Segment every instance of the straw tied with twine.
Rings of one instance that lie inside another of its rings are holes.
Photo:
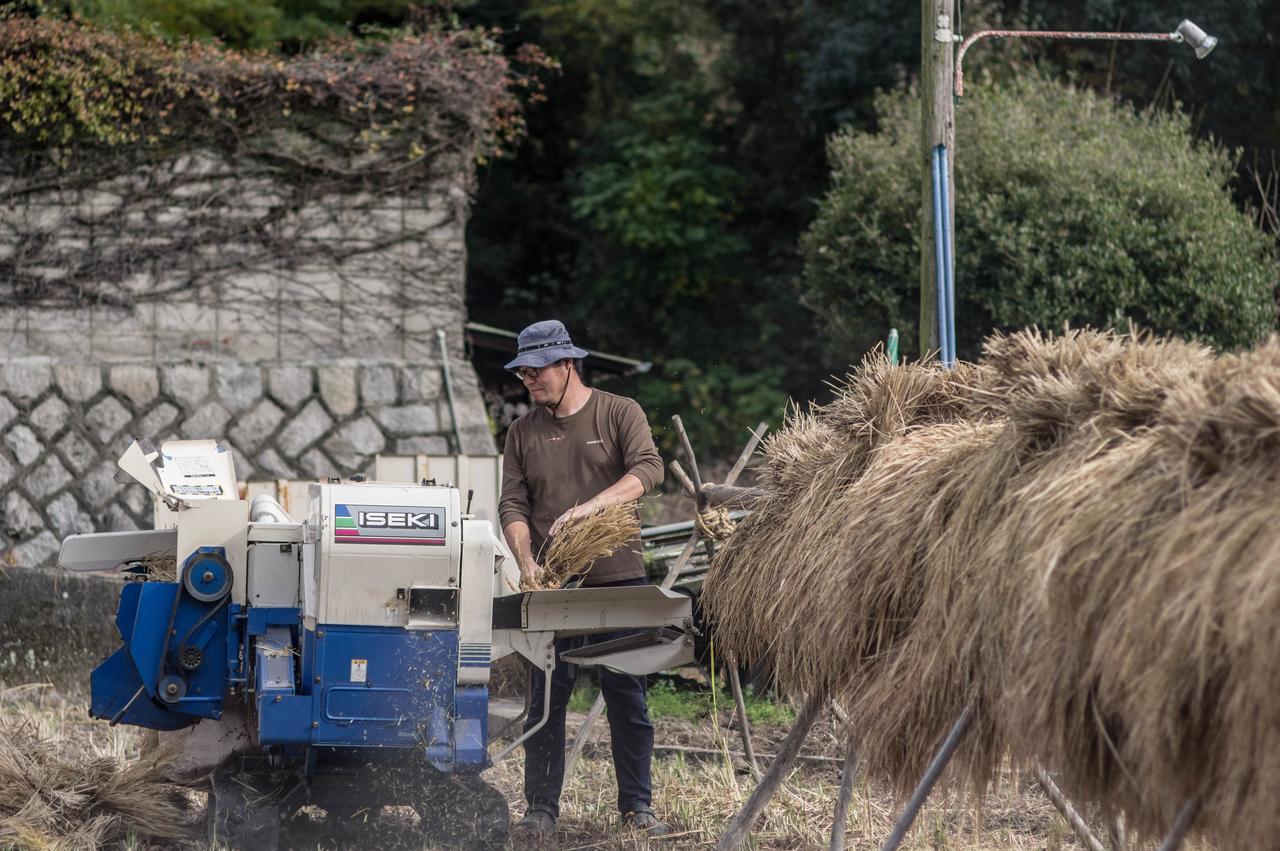
[[[883,356],[871,356],[846,381],[831,404],[791,414],[787,428],[766,441],[760,483],[765,494],[720,550],[706,580],[703,599],[720,643],[746,661],[771,663],[781,688],[839,701],[851,717],[863,763],[905,791],[917,781],[943,736],[965,706],[974,707],[974,724],[951,768],[979,794],[997,777],[1004,760],[1049,769],[1069,796],[1120,813],[1146,836],[1162,835],[1187,800],[1200,796],[1199,830],[1222,848],[1271,848],[1280,834],[1280,522],[1280,341],[1272,340],[1247,353],[1219,355],[1185,342],[1081,331],[1054,338],[1030,332],[988,339],[980,364],[891,366]]]
[[[640,533],[639,501],[631,501],[598,509],[589,514],[567,521],[545,547],[542,563],[543,571],[534,583],[522,581],[521,591],[557,589],[577,578],[584,577],[598,560],[605,558],[637,539]]]

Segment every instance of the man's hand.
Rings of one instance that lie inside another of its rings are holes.
[[[593,506],[593,502],[589,502],[572,507],[560,515],[554,522],[550,528],[549,532],[549,536],[555,536],[563,527],[568,522],[578,518],[587,516],[593,513],[597,509]]]
[[[520,561],[521,586],[532,586],[538,584],[540,578],[544,569],[538,562],[531,557]]]

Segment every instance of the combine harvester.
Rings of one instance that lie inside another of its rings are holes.
[[[206,440],[131,443],[118,466],[155,497],[156,530],[75,535],[63,542],[60,563],[71,570],[124,572],[116,619],[123,645],[92,672],[91,716],[159,731],[164,742],[175,742],[181,769],[210,773],[209,840],[234,847],[275,848],[283,824],[303,806],[317,805],[337,824],[357,824],[384,805],[407,805],[419,812],[424,836],[449,847],[490,848],[505,845],[509,821],[506,800],[479,775],[521,743],[529,733],[491,754],[488,685],[492,661],[515,652],[526,659],[550,681],[558,637],[628,630],[635,634],[564,655],[567,661],[643,675],[687,663],[693,654],[690,598],[658,587],[590,588],[519,592],[516,563],[488,521],[474,520],[462,506],[458,488],[426,481],[419,485],[331,481],[309,487],[307,516],[298,521],[270,497],[240,500],[230,453]]]

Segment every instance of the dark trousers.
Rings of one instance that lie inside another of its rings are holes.
[[[649,808],[651,803],[651,783],[650,768],[653,745],[653,728],[648,716],[646,701],[646,679],[598,668],[610,728],[612,753],[618,788],[618,808],[623,814]],[[577,666],[561,661],[560,654],[568,650],[624,636],[626,631],[559,640],[556,644],[556,665],[551,680],[550,714],[547,724],[525,742],[525,796],[530,808],[543,810],[558,818],[566,754],[566,708],[576,680]],[[541,720],[544,695],[544,673],[536,669],[531,672],[531,704],[525,730],[529,730]],[[646,585],[647,580],[639,578],[603,584],[609,586]]]

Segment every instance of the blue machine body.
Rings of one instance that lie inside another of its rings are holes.
[[[394,748],[415,750],[440,771],[478,772],[488,766],[487,741],[488,687],[459,685],[460,648],[457,629],[410,630],[402,626],[376,627],[320,624],[313,630],[304,629],[301,609],[290,607],[254,607],[231,603],[229,574],[224,591],[215,569],[204,570],[220,552],[212,547],[194,553],[178,576],[194,568],[196,576],[191,582],[131,581],[122,590],[115,618],[123,645],[92,672],[91,714],[97,718],[160,730],[177,730],[207,719],[219,719],[231,701],[248,710],[260,747],[297,758],[309,774],[318,762],[307,756],[307,748],[341,749]]]
[[[456,630],[416,630],[320,624],[315,631],[302,630],[298,687],[261,678],[269,667],[270,643],[259,643],[257,665],[256,701],[260,740],[264,744],[386,748],[421,748],[429,762],[440,770],[480,770],[487,767],[487,687],[457,685],[458,639]]]

